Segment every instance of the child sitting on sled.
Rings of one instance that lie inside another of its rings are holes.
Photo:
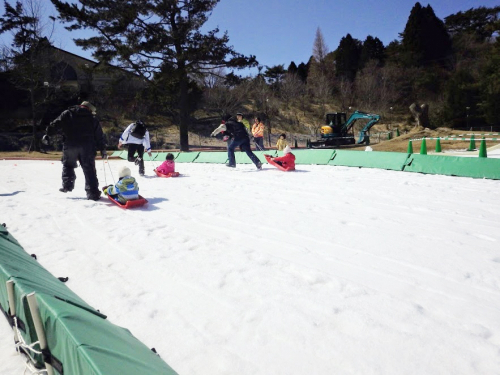
[[[267,159],[281,166],[286,169],[290,170],[294,170],[295,168],[295,156],[291,151],[291,149],[289,145],[288,145],[284,148],[283,153],[285,154],[281,157],[272,157],[269,155],[265,155]]]
[[[115,186],[109,185],[103,189],[104,194],[111,196],[119,202],[123,204],[130,200],[134,200],[139,198],[139,188],[135,178],[131,176],[131,172],[129,168],[125,166],[120,168],[118,175],[119,179]]]
[[[160,173],[166,175],[175,172],[175,167],[174,156],[172,153],[168,153],[165,160],[156,170]]]

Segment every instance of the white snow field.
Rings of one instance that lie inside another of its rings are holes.
[[[141,193],[150,203],[141,209],[123,210],[103,198],[98,202],[85,200],[83,172],[78,167],[75,191],[65,194],[60,192],[61,162],[5,160],[0,161],[0,220],[28,252],[36,254],[40,263],[56,277],[69,276],[66,285],[115,324],[125,327],[150,348],[154,346],[163,359],[181,375],[426,374],[500,374],[500,181],[343,167],[299,165],[296,172],[283,173],[266,165],[260,172],[252,165],[239,164],[235,170],[216,164],[176,164],[181,177],[166,179],[153,177],[153,163],[146,162],[147,176],[138,179]],[[25,362],[14,351],[13,334],[4,318],[0,317],[0,374],[22,374]],[[116,179],[118,167],[128,165],[137,177],[137,166],[122,160],[109,161]],[[100,185],[104,186],[104,162],[96,160]],[[113,182],[106,166],[108,184]]]

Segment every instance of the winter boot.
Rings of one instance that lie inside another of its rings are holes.
[[[262,168],[262,164],[259,160],[256,165],[257,169],[261,170]]]
[[[100,199],[101,193],[100,191],[95,191],[97,192],[88,193],[87,195],[87,199],[90,200],[98,201]]]
[[[73,183],[65,184],[63,182],[63,186],[58,190],[63,193],[70,192],[74,189],[74,181]]]
[[[226,167],[236,168],[235,167],[237,166],[234,164],[226,163]]]

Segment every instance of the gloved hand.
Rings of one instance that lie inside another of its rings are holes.
[[[105,149],[101,150],[101,155],[102,159],[107,159],[108,157],[107,153]]]
[[[152,153],[153,152],[149,151],[147,152],[150,157],[152,157]]]
[[[50,138],[46,133],[42,138],[41,142],[45,145],[49,145],[50,143]]]
[[[109,188],[113,185],[108,185],[102,188],[104,194],[107,195],[108,195],[108,191],[107,193],[108,188]]]
[[[224,135],[226,136],[223,136],[222,140],[223,138],[223,141],[228,141],[229,140],[229,136],[228,135]]]

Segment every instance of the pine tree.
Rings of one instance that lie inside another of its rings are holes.
[[[450,35],[454,36],[458,36],[462,34],[470,34],[475,36],[479,41],[483,41],[486,39],[491,37],[496,30],[494,26],[499,19],[500,13],[500,6],[490,8],[484,7],[472,8],[464,12],[461,11],[455,14],[445,17],[445,26]]]
[[[309,69],[309,64],[301,63],[300,63],[297,68],[297,74],[300,79],[305,83],[307,80]]]
[[[375,38],[369,35],[363,43],[360,58],[360,64],[363,68],[369,60],[376,60],[380,66],[384,62],[385,58],[385,48],[382,42],[376,36]]]
[[[291,74],[296,74],[298,70],[298,68],[296,64],[292,61],[288,67],[287,72]]]
[[[406,57],[405,61],[408,66],[422,66],[436,64],[445,65],[451,53],[451,41],[443,23],[435,14],[431,6],[423,7],[417,2],[412,9],[404,31],[401,35],[402,39],[402,44]]]
[[[80,0],[80,5],[58,0],[51,0],[60,14],[59,19],[70,24],[68,30],[90,29],[98,34],[93,37],[75,40],[76,44],[84,48],[93,50],[93,56],[100,61],[111,62],[136,73],[148,80],[157,76],[177,82],[177,97],[180,133],[180,146],[183,151],[189,150],[188,130],[190,110],[189,97],[190,76],[201,74],[218,67],[239,68],[257,65],[254,55],[247,57],[238,53],[228,44],[229,40],[227,33],[218,36],[219,28],[202,33],[201,29],[219,0],[192,0],[188,1],[166,0],[144,0],[122,1],[97,0],[87,1]]]
[[[360,66],[360,61],[361,49],[362,45],[360,41],[356,39],[352,38],[351,34],[347,34],[346,36],[342,38],[336,51],[335,62],[336,68],[336,72],[337,76],[346,78],[353,81],[358,70]]]

